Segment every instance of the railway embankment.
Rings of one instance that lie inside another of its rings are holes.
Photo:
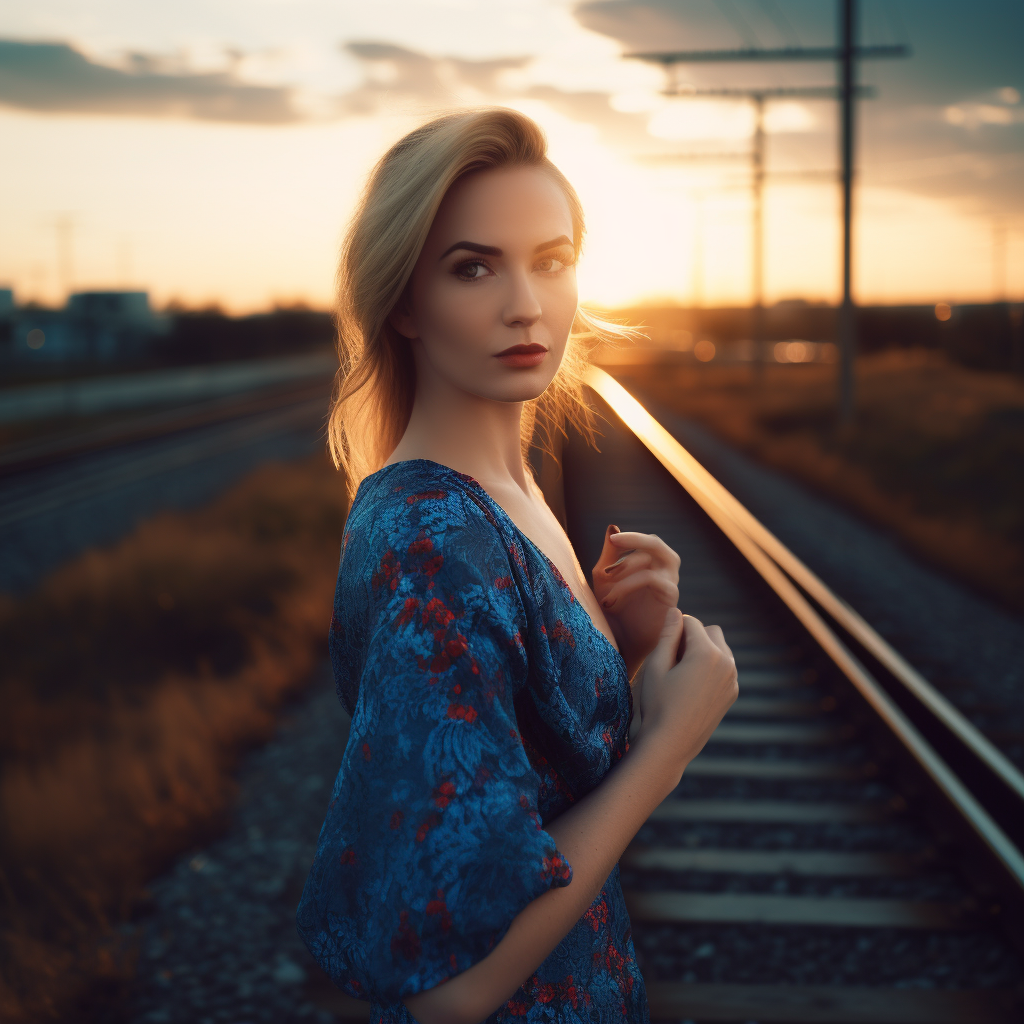
[[[322,455],[303,462],[264,465],[203,510],[153,517],[111,547],[86,551],[55,571],[25,596],[0,598],[0,686],[5,712],[0,730],[2,850],[0,1016],[9,1021],[108,1019],[132,970],[131,918],[145,905],[145,884],[183,851],[203,845],[220,831],[237,792],[234,771],[240,753],[272,735],[281,703],[301,688],[324,655],[345,505],[342,483]]]

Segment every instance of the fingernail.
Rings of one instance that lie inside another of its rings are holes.
[[[621,532],[619,527],[616,525],[611,525],[609,528],[609,534],[611,535],[616,534]]]
[[[633,553],[636,549],[630,549],[622,554],[617,560],[605,568],[604,572],[609,573],[614,569],[620,566],[621,564],[628,555]]]

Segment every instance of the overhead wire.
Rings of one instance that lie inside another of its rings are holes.
[[[715,0],[715,4],[743,39],[745,46],[751,49],[757,48],[759,44],[756,34],[750,24],[742,15],[732,0]]]
[[[894,42],[898,45],[902,45],[909,46],[909,34],[900,12],[899,7],[899,0],[891,0],[891,2],[883,4],[883,8],[887,20],[893,30]]]
[[[786,40],[790,46],[799,47],[801,43],[799,36],[792,24],[773,0],[758,0],[758,4]]]

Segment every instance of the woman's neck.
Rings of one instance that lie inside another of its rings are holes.
[[[420,458],[434,461],[471,476],[487,488],[514,485],[527,494],[531,493],[530,476],[522,457],[520,434],[523,403],[500,402],[476,396],[455,387],[446,381],[434,379],[429,386],[418,386],[408,425],[399,443],[385,464]]]

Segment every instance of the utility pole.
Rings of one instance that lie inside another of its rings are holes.
[[[696,207],[696,216],[694,246],[694,258],[692,280],[692,305],[698,309],[704,305],[704,274],[703,270],[704,254],[704,240],[706,192],[701,190]]]
[[[752,98],[754,103],[755,119],[752,154],[753,227],[752,234],[752,283],[753,317],[752,329],[756,386],[760,389],[763,384],[764,367],[763,348],[765,340],[764,319],[764,246],[763,205],[765,150],[764,116],[765,98],[764,94],[755,94]]]
[[[63,293],[65,303],[70,295],[74,276],[73,241],[75,225],[75,215],[71,213],[62,213],[55,216],[49,225],[55,230],[56,240],[57,272],[58,289]]]
[[[993,253],[992,258],[993,280],[993,301],[997,303],[1006,301],[1008,297],[1007,290],[1007,225],[1006,220],[998,217],[993,222]]]
[[[840,150],[843,203],[843,221],[842,268],[843,295],[839,320],[840,369],[839,396],[839,416],[841,424],[852,420],[854,401],[854,383],[855,329],[851,282],[851,261],[852,193],[854,158],[854,103],[857,96],[855,66],[857,59],[894,58],[909,56],[909,47],[903,44],[859,46],[856,41],[856,0],[838,0],[839,28],[838,46],[763,48],[750,47],[726,50],[671,51],[627,54],[626,57],[662,64],[674,80],[677,65],[692,63],[735,62],[835,61],[839,68],[839,96],[841,111]],[[821,87],[833,96],[837,93],[833,87]]]
[[[666,95],[681,97],[741,98],[751,100],[754,107],[754,129],[750,153],[752,200],[752,258],[751,262],[752,338],[755,355],[755,373],[760,384],[763,367],[762,352],[765,340],[764,313],[764,186],[766,174],[766,141],[764,123],[766,105],[769,100],[798,98],[817,99],[835,99],[838,95],[837,88],[830,86],[740,88],[688,88],[674,81],[665,91]],[[739,152],[718,155],[724,157],[744,156]],[[872,95],[871,90],[860,89],[857,95]]]
[[[852,293],[852,213],[854,158],[854,108],[856,28],[856,0],[840,0],[839,15],[840,56],[839,61],[841,117],[840,145],[842,174],[843,233],[842,240],[842,282],[843,290],[839,321],[840,378],[839,383],[839,420],[842,427],[853,421],[855,394],[855,362],[857,338]]]
[[[133,286],[132,257],[132,243],[130,235],[122,235],[119,240],[117,253],[118,259],[118,273],[121,288],[127,290]]]

